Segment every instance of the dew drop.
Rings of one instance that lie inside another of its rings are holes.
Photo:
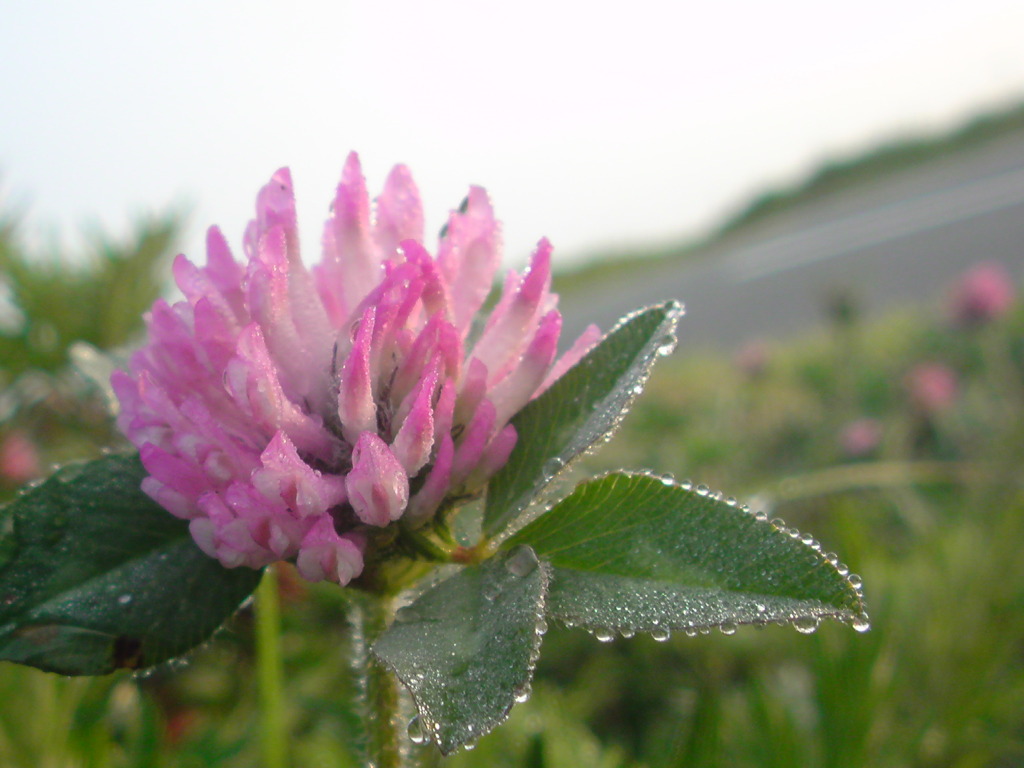
[[[684,480],[679,486],[685,491],[689,491],[693,489],[693,485],[692,481],[688,480]]]
[[[556,457],[550,459],[543,465],[542,470],[544,476],[550,478],[557,474],[564,467],[565,463],[562,459]]]
[[[696,486],[695,490],[697,494],[703,496],[707,496],[710,492],[709,486],[702,484]]]
[[[863,584],[862,578],[858,574],[852,573],[848,575],[848,581],[853,588],[859,591],[862,588]]]
[[[511,554],[505,564],[506,569],[512,574],[521,578],[525,577],[532,573],[538,567],[538,558],[532,549],[526,546],[521,546]]]
[[[622,637],[626,639],[630,639],[630,638],[634,637],[635,633],[633,629],[629,628],[622,628],[619,632]]]
[[[615,633],[608,629],[604,628],[600,628],[594,631],[594,636],[599,642],[608,643],[614,639]]]
[[[475,749],[476,747],[476,743],[474,742],[468,742],[463,745],[464,750],[467,751],[471,751]]]
[[[532,693],[532,689],[529,683],[517,689],[514,694],[514,700],[518,703],[522,704],[528,701]]]
[[[804,534],[801,538],[801,542],[807,546],[811,546],[815,540],[811,534]]]
[[[657,642],[665,642],[669,640],[671,635],[670,631],[666,628],[659,627],[651,630],[651,637]]]
[[[698,636],[699,632],[697,628],[693,626],[689,626],[684,629],[684,634],[688,637],[692,638]]]
[[[762,523],[767,522],[768,518],[766,513],[762,511],[758,511],[754,516],[757,521]]]
[[[852,628],[856,631],[862,633],[868,631],[870,628],[870,621],[867,614],[862,614],[851,621]]]
[[[816,631],[820,623],[820,619],[814,615],[809,617],[800,617],[794,620],[793,623],[794,628],[799,632],[803,634],[810,634]]]
[[[756,609],[758,613],[762,613],[766,612],[767,608],[764,604],[759,603],[755,604],[755,609]]]
[[[493,601],[497,599],[501,593],[502,589],[501,584],[497,582],[493,582],[485,585],[482,590],[482,593],[485,599],[489,601]]]
[[[428,742],[430,737],[428,731],[424,728],[419,715],[415,715],[410,721],[407,727],[408,736],[411,742],[416,745],[422,745]]]
[[[411,606],[404,606],[397,611],[396,616],[396,621],[403,623],[414,622],[419,620],[420,616],[417,610]]]
[[[718,627],[721,633],[728,636],[733,635],[737,632],[737,627],[735,623],[731,622],[724,622]]]
[[[549,625],[544,617],[538,617],[538,618],[535,624],[535,632],[538,636],[542,636],[546,634],[549,628]]]
[[[118,604],[122,606],[128,606],[132,601],[134,597],[130,594],[127,593],[120,595],[117,599]]]
[[[657,354],[660,356],[666,356],[672,353],[676,347],[678,339],[674,334],[667,334],[658,340]]]

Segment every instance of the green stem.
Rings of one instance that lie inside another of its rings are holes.
[[[352,665],[356,686],[356,692],[363,710],[366,739],[366,765],[376,768],[401,768],[409,763],[411,746],[402,713],[402,697],[399,683],[396,677],[373,657],[369,650],[375,640],[384,632],[393,617],[395,601],[393,597],[354,592],[351,596],[349,616],[352,645]]]
[[[287,768],[287,738],[284,711],[283,686],[283,669],[280,644],[280,613],[277,574],[273,566],[266,568],[257,591],[256,608],[256,632],[261,721],[261,742],[262,764],[265,768]]]

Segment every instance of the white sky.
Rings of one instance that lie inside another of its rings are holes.
[[[202,261],[202,233],[210,223],[219,223],[237,250],[257,190],[281,164],[292,167],[308,259],[315,253],[323,217],[347,151],[358,149],[374,192],[394,162],[409,163],[426,201],[429,229],[434,232],[471,182],[486,185],[505,224],[507,261],[520,264],[540,235],[548,235],[563,259],[625,243],[653,243],[699,231],[763,184],[794,178],[825,156],[853,150],[907,130],[946,127],[972,112],[1024,96],[1024,4],[1018,0],[864,0],[854,4],[805,0],[686,2],[639,0],[617,4],[563,0],[358,2],[165,0],[7,0],[0,24],[0,183],[8,200],[28,205],[32,233],[79,230],[90,221],[121,233],[132,215],[178,204],[192,211],[185,252]]]

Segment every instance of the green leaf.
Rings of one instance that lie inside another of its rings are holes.
[[[182,654],[208,639],[253,591],[261,573],[245,567],[229,571],[195,547],[185,522],[170,515],[139,489],[146,474],[136,455],[109,457],[60,469],[47,481],[0,509],[0,658],[68,675],[104,674],[119,668],[139,668],[154,665]]]
[[[527,697],[543,629],[537,625],[543,613],[548,581],[546,570],[529,547],[520,547],[477,565],[468,567],[428,591],[409,606],[400,609],[392,626],[374,643],[373,654],[397,675],[413,696],[423,729],[446,755],[484,735],[505,720],[514,703]]]
[[[842,566],[822,553],[818,544],[796,531],[767,520],[702,487],[694,489],[647,475],[620,473],[583,483],[567,498],[512,537],[508,546],[528,544],[553,567],[547,613],[571,625],[581,625],[601,633],[647,631],[664,640],[670,629],[684,629],[689,634],[716,626],[729,633],[739,624],[792,623],[801,631],[811,631],[826,617],[850,622],[860,631],[868,627],[859,585]]]
[[[517,444],[508,462],[489,483],[483,530],[488,537],[499,533],[517,518],[535,499],[543,488],[573,460],[598,441],[609,437],[645,383],[654,360],[674,349],[676,326],[683,308],[676,302],[668,302],[627,316],[597,346],[539,397],[527,405],[512,421],[518,433]]]

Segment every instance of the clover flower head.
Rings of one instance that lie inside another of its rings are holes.
[[[301,257],[290,171],[279,170],[257,196],[256,215],[244,234],[244,265],[236,261],[217,227],[207,233],[207,266],[199,267],[180,255],[173,266],[174,277],[185,298],[174,304],[157,300],[147,317],[149,340],[111,380],[120,403],[119,426],[138,449],[148,474],[143,490],[174,515],[188,520],[197,545],[226,566],[261,567],[277,560],[293,560],[304,578],[346,584],[361,573],[373,531],[395,524],[421,526],[450,501],[478,492],[509,456],[517,439],[510,418],[584,355],[600,334],[592,326],[556,361],[561,319],[550,285],[551,244],[542,239],[523,275],[510,270],[494,309],[481,313],[500,263],[500,229],[484,189],[473,187],[459,210],[451,212],[434,256],[424,246],[421,198],[406,167],[394,167],[373,206],[355,153],[347,160],[323,235],[321,260],[308,270]]]
[[[932,415],[945,411],[953,406],[958,395],[959,386],[956,374],[949,366],[938,362],[924,362],[913,367],[906,377],[906,384],[913,405],[923,414]]]
[[[839,434],[838,443],[844,455],[849,458],[861,458],[872,454],[880,446],[883,434],[883,425],[878,420],[871,418],[859,418],[844,425]]]
[[[39,454],[35,444],[28,435],[16,429],[0,439],[0,480],[15,484],[25,483],[40,476],[42,472]]]
[[[952,321],[958,325],[969,327],[983,325],[993,321],[1006,314],[1011,308],[1015,300],[1015,289],[1012,277],[1004,266],[997,262],[983,262],[976,265],[961,276],[951,289],[948,310]]]

